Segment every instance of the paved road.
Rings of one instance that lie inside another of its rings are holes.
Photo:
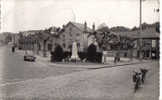
[[[19,81],[16,83],[3,85],[1,87],[3,91],[2,95],[5,96],[10,96],[16,98],[11,100],[17,100],[18,97],[21,100],[23,99],[21,98],[30,98],[25,100],[157,100],[159,92],[158,89],[159,83],[159,78],[158,74],[159,70],[159,65],[158,61],[154,61],[147,63],[139,64],[135,65],[119,66],[120,67],[107,68],[92,70],[88,70],[82,71],[80,70],[74,73],[74,69],[67,69],[64,67],[60,67],[60,69],[58,69],[54,67],[53,68],[49,67],[49,69],[44,69],[44,67],[34,66],[33,63],[29,63],[21,61],[22,58],[22,57],[15,54],[13,55],[6,50],[4,49],[6,53],[5,55],[7,54],[10,60],[15,59],[20,60],[20,62],[10,61],[10,63],[5,62],[11,66],[6,68],[10,68],[14,64],[16,65],[12,68],[14,69],[9,72],[16,71],[20,74],[17,74],[17,72],[13,72],[12,74],[7,74],[8,70],[9,69],[5,69],[6,73],[6,77],[2,77],[5,78],[9,83],[10,81],[8,80],[14,80],[16,75],[19,79],[25,80],[27,81]],[[132,72],[132,71],[137,69],[141,67],[143,67],[149,69],[149,72],[146,78],[146,82],[145,83],[142,87],[137,93],[133,93]],[[19,65],[24,64],[22,65],[27,64],[26,65],[19,69],[15,69],[17,64]],[[63,74],[54,74],[51,72],[55,72],[56,70],[56,73],[60,71],[64,71]],[[34,97],[35,99],[31,99],[30,97]],[[46,72],[50,73],[52,73],[47,75]],[[40,73],[38,72],[42,72],[42,74]],[[53,71],[51,70],[54,69]]]
[[[0,47],[0,68],[1,74],[0,72],[1,78],[1,83],[4,84],[12,82],[24,81],[25,80],[39,78],[44,78],[50,76],[55,76],[67,74],[74,72],[80,71],[85,69],[75,68],[65,68],[54,66],[48,66],[45,64],[37,62],[27,62],[23,61],[23,56],[19,54],[19,52],[12,53],[10,47],[11,46],[2,46],[4,47]]]
[[[28,81],[21,82],[14,84],[8,85],[3,87],[3,90],[7,89],[5,88],[10,88],[10,91],[15,88],[16,92],[11,91],[13,92],[8,93],[8,97],[9,96],[16,98],[11,100],[15,100],[23,98],[26,98],[26,100],[34,100],[29,97],[33,97],[37,99],[35,100],[158,100],[158,94],[159,94],[158,90],[159,82],[158,77],[159,67],[158,69],[159,64],[156,62],[150,62],[152,63],[133,65],[123,66],[111,68],[98,69],[96,70],[84,71],[68,74],[55,77],[49,77],[42,79],[26,80]],[[144,67],[149,69],[149,73],[147,75],[145,83],[135,94],[133,91],[133,86],[132,79],[131,74],[132,76],[132,70],[139,68],[140,67]]]

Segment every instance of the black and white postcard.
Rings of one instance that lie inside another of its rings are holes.
[[[160,0],[0,0],[0,80],[0,100],[159,100],[160,92],[160,10]]]

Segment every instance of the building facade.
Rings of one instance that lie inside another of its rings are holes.
[[[87,28],[87,24],[86,22],[83,24],[73,22],[69,22],[65,27],[64,25],[64,32],[60,33],[60,36],[59,43],[62,47],[64,51],[71,51],[73,42],[77,42],[78,51],[80,52],[81,51],[86,51],[86,49],[88,46],[88,35],[92,32],[92,28],[91,30],[88,26]]]
[[[133,51],[133,57],[139,57],[139,52],[138,44],[138,40],[141,39],[141,46],[140,50],[141,50],[140,52],[142,52],[142,57],[145,59],[149,59],[153,58],[158,59],[159,57],[159,46],[160,34],[156,31],[156,27],[148,27],[150,28],[146,28],[141,31],[143,32],[141,32],[138,30],[133,31],[121,32],[116,32],[116,34],[124,37],[127,37],[133,40],[134,44]]]

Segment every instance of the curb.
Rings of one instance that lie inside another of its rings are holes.
[[[87,67],[81,67],[77,66],[77,69],[79,67],[80,68],[92,70],[104,68],[110,68],[120,66],[132,65],[144,63],[147,63],[149,61],[144,61],[140,62],[135,62],[122,64],[112,65],[99,65],[95,67],[88,67],[88,64]],[[61,67],[59,66],[64,67],[66,66],[61,66],[61,64],[53,64],[55,65],[51,64],[49,65],[51,66],[58,65],[60,65],[56,67]],[[73,67],[75,66],[70,66]],[[93,65],[92,64],[92,66],[93,66]],[[76,69],[76,66],[75,67]]]
[[[85,67],[80,67],[78,68],[89,69],[93,70],[98,69],[107,68],[111,68],[119,66],[123,66],[132,65],[144,63],[149,62],[147,61],[140,61],[142,62],[138,61],[136,62],[128,63],[122,64],[118,64],[114,65],[116,64],[112,65],[102,65],[104,66],[100,65],[102,66],[98,65],[98,67],[87,67],[89,66]],[[41,57],[37,55],[35,56],[37,57],[42,60],[43,59],[45,62],[46,60],[44,60],[44,58]],[[47,63],[51,66],[54,64],[51,64]],[[60,65],[59,63],[58,65]],[[21,56],[21,53],[20,54]],[[56,65],[57,65],[57,64],[56,63]],[[92,66],[93,66],[93,65],[92,64]],[[71,67],[72,67],[72,66],[71,65]]]
[[[124,65],[128,66],[126,65],[132,65],[144,63],[148,63],[146,62],[136,62],[134,63],[129,63],[116,65],[112,65],[108,66],[109,65],[105,66],[107,65],[100,67],[88,68],[86,69],[95,69],[93,70],[98,69],[107,68],[111,68],[119,66],[126,66]]]

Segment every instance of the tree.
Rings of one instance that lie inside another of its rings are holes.
[[[91,62],[95,62],[96,58],[96,50],[97,50],[95,45],[93,43],[90,45],[89,46],[87,50],[87,60]]]
[[[131,31],[135,31],[139,29],[135,26],[135,27],[132,28]]]
[[[58,44],[57,44],[55,49],[54,52],[51,53],[52,57],[51,55],[51,61],[62,61],[63,57],[63,51],[62,47]]]
[[[111,32],[107,33],[109,32],[103,32],[101,33],[97,33],[96,35],[96,39],[98,43],[100,48],[104,50],[106,50],[113,49],[110,47],[116,47],[116,45],[120,42],[119,38],[120,37],[115,34]],[[98,35],[99,34],[101,35]]]

